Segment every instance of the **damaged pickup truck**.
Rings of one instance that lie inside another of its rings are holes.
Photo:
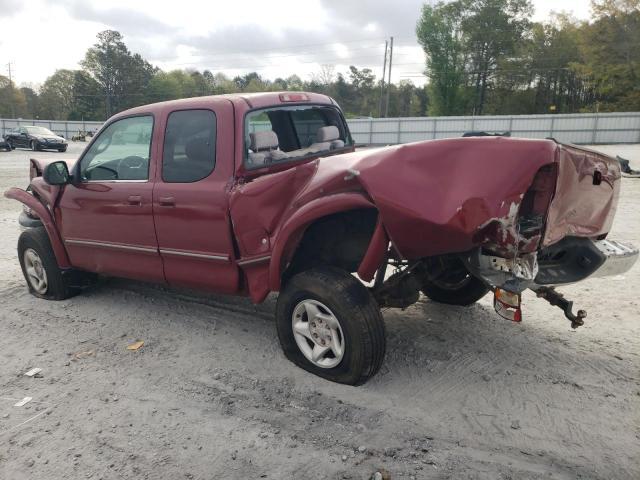
[[[299,366],[328,380],[355,385],[364,383],[379,370],[385,354],[385,329],[380,309],[386,307],[406,308],[417,301],[421,292],[435,302],[468,306],[492,291],[496,312],[513,321],[522,321],[520,292],[531,288],[540,297],[561,308],[574,327],[582,325],[586,313],[572,311],[572,305],[554,287],[596,276],[624,273],[637,261],[637,249],[606,238],[613,221],[622,179],[617,161],[592,151],[547,140],[489,137],[446,139],[356,151],[343,114],[332,98],[317,94],[292,92],[201,97],[142,106],[119,114],[107,121],[76,162],[31,160],[31,182],[27,191],[12,187],[4,195],[26,205],[19,221],[24,229],[18,244],[19,260],[31,294],[53,300],[68,298],[101,274],[248,297],[259,303],[271,292],[279,292],[276,311],[277,332],[286,357]]]

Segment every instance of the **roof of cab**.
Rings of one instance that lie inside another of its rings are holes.
[[[308,97],[308,101],[294,103],[303,103],[336,105],[334,101],[329,97],[325,95],[311,92],[285,91],[278,91],[275,92],[239,93],[196,97],[161,102],[139,106],[117,113],[114,117],[128,116],[143,113],[152,113],[168,107],[189,108],[195,108],[207,106],[214,102],[222,100],[227,100],[233,103],[244,102],[251,108],[261,108],[278,105],[285,105],[289,102],[284,102],[280,96],[284,94],[303,94]]]

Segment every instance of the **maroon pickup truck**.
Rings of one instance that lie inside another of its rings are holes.
[[[30,291],[37,297],[59,300],[74,294],[100,274],[249,297],[259,303],[271,292],[279,292],[276,315],[277,333],[286,356],[298,366],[330,380],[354,385],[363,383],[379,370],[385,353],[385,330],[380,307],[405,308],[417,301],[421,292],[433,301],[467,306],[492,291],[496,310],[504,318],[521,321],[521,292],[528,288],[563,311],[574,327],[583,324],[585,312],[572,312],[572,304],[553,287],[591,277],[626,272],[639,256],[635,248],[605,239],[612,224],[620,189],[620,171],[617,161],[593,151],[546,140],[487,137],[448,139],[356,151],[342,112],[332,98],[312,93],[288,92],[228,95],[180,100],[133,108],[108,120],[75,163],[31,160],[31,183],[27,190],[12,188],[5,195],[26,205],[19,221],[24,229],[18,244],[19,260]]]

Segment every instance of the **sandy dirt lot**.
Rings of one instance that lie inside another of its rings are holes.
[[[289,363],[280,351],[273,319],[275,298],[255,307],[248,300],[197,294],[111,278],[69,300],[51,303],[29,296],[16,257],[20,204],[0,198],[0,479],[238,479],[271,478],[283,479],[370,478],[380,468],[393,478],[480,479],[640,479],[640,266],[623,277],[589,281],[561,290],[589,313],[585,326],[573,332],[559,310],[527,293],[523,324],[511,324],[494,314],[489,296],[470,308],[444,307],[424,299],[405,311],[384,311],[388,335],[388,353],[382,371],[366,385],[356,388],[329,383],[306,373]],[[640,243],[640,179],[625,179],[612,238]],[[0,154],[0,190],[28,184],[28,150]],[[640,146],[608,146],[601,149],[627,156],[640,169]],[[22,374],[33,367],[43,368],[42,378],[29,378]],[[146,342],[138,352],[127,351],[126,346],[137,339]],[[13,405],[27,395],[34,399],[22,408]],[[66,156],[77,156],[81,147],[73,144]],[[37,153],[61,158],[65,153]]]

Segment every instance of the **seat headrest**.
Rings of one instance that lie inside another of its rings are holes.
[[[279,144],[277,135],[274,131],[270,130],[268,131],[262,131],[250,133],[250,149],[255,152],[277,148]]]
[[[318,129],[317,134],[316,142],[328,142],[339,139],[339,129],[335,126],[325,126]]]
[[[191,160],[202,162],[208,162],[212,159],[215,148],[212,143],[211,140],[203,138],[194,138],[185,145],[185,155]]]

